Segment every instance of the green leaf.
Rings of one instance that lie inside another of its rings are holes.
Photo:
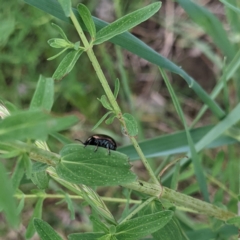
[[[34,223],[34,218],[41,218],[42,216],[42,212],[43,200],[45,199],[41,198],[38,198],[37,202],[34,208],[34,211],[29,222],[25,235],[25,236],[27,239],[31,239],[33,236],[35,232]]]
[[[153,233],[152,234],[155,240],[171,240],[175,239],[180,240],[189,240],[187,236],[185,234],[183,230],[182,230],[180,225],[176,217],[174,215],[173,217],[164,227]]]
[[[30,109],[33,110],[41,109],[49,111],[51,110],[54,100],[54,83],[52,78],[46,78],[42,76],[40,76],[37,86],[31,101],[30,105]]]
[[[108,109],[109,110],[113,110],[106,96],[107,95],[103,95],[102,94],[101,99],[98,99],[102,104],[104,108]]]
[[[60,80],[70,72],[73,68],[79,58],[83,52],[82,48],[77,51],[75,50],[71,50],[63,59],[55,71],[52,77],[55,80]]]
[[[62,240],[62,239],[54,230],[48,223],[40,219],[36,218],[33,220],[34,226],[38,234],[42,240]]]
[[[45,171],[45,170],[50,166],[44,163],[38,162],[33,162],[32,167],[32,171],[33,173]]]
[[[90,217],[91,222],[92,222],[98,227],[99,231],[101,230],[106,233],[109,233],[109,228],[101,221],[97,218],[92,215]]]
[[[28,155],[29,154],[24,153],[26,154],[23,154],[23,156],[22,160],[24,163],[26,173],[26,177],[29,179],[31,178],[32,172],[32,162]]]
[[[48,187],[49,180],[50,178],[48,174],[47,175],[46,171],[40,171],[36,172],[33,172],[31,178],[32,182],[40,189],[47,189]]]
[[[62,8],[62,10],[63,10],[66,17],[70,17],[71,9],[71,0],[58,0],[58,1],[60,4]]]
[[[191,18],[191,19],[204,29],[209,36],[211,36],[214,42],[228,58],[228,59],[232,59],[234,55],[234,51],[233,44],[229,41],[228,36],[224,29],[223,28],[222,23],[210,12],[205,8],[201,6],[200,6],[193,2],[188,0],[176,0],[187,13]]]
[[[116,116],[113,112],[113,115],[108,118],[105,122],[107,125],[113,124],[112,123],[116,117]]]
[[[236,217],[231,218],[226,221],[227,224],[231,224],[236,225],[239,229],[240,227],[240,216],[236,216]]]
[[[118,78],[115,80],[115,82],[114,95],[117,100],[117,97],[119,92],[120,86],[120,82]]]
[[[123,17],[115,21],[102,29],[98,32],[97,33],[95,42],[94,40],[94,45],[100,44],[114,37],[115,36],[120,34],[136,26],[142,22],[146,20],[156,13],[160,8],[161,6],[161,2],[157,2],[149,5],[143,8],[126,15]]]
[[[200,85],[180,67],[175,64],[166,58],[162,56],[140,40],[135,37],[128,32],[119,35],[109,40],[111,42],[120,46],[125,49],[150,62],[168,70],[181,76],[191,88],[218,118],[222,119],[225,115],[224,111],[218,106],[214,100],[212,100],[208,93],[206,93]],[[72,24],[72,22],[62,13],[61,8],[57,2],[49,2],[49,0],[37,0],[39,1],[31,0],[24,0],[25,2],[46,12],[65,22]],[[107,23],[97,18],[93,18],[97,30],[101,29],[107,25]],[[72,9],[81,25],[85,31],[86,29],[80,17],[79,17],[76,9]]]
[[[16,191],[16,190],[19,186],[22,178],[24,175],[25,169],[24,165],[23,156],[20,156],[20,158],[18,160],[13,173],[12,176],[12,180],[13,190]]]
[[[72,47],[72,44],[68,44],[70,43],[68,42],[64,39],[58,38],[53,38],[51,39],[50,39],[47,41],[49,45],[53,48],[65,48]]]
[[[89,10],[85,5],[81,4],[79,4],[77,8],[78,8],[78,10],[79,14],[83,21],[86,27],[92,38],[93,39],[95,38],[96,34],[96,30],[95,25],[92,18],[91,14]]]
[[[172,177],[171,183],[171,187],[170,188],[174,190],[177,190],[179,177],[180,166],[180,162],[178,161],[176,165],[174,173]]]
[[[72,200],[69,196],[68,194],[64,193],[64,191],[60,191],[63,192],[65,196],[65,200],[67,204],[68,208],[68,209],[70,212],[70,219],[73,220],[75,219],[75,213],[73,204]]]
[[[137,123],[135,119],[131,114],[125,113],[124,112],[123,117],[125,121],[126,126],[129,136],[136,136],[138,133],[138,127]]]
[[[69,235],[68,234],[68,239],[71,240],[95,240],[101,238],[99,237],[105,236],[105,233],[74,233]]]
[[[188,240],[188,239],[185,235],[176,217],[174,215],[171,220],[162,228],[151,234],[156,240],[171,240],[175,239],[180,240]],[[162,211],[163,207],[162,203],[158,200],[156,199],[148,204],[142,211],[142,212],[146,214],[150,214]]]
[[[17,213],[17,208],[16,203],[14,197],[13,198],[14,193],[11,180],[8,178],[7,173],[2,163],[0,161],[0,174],[1,178],[0,191],[0,209],[2,209],[9,225],[15,228],[16,228],[19,222],[19,217]]]
[[[110,111],[106,113],[95,125],[92,129],[92,131],[96,129],[107,117],[107,116],[113,112]]]
[[[21,199],[17,208],[17,214],[20,215],[24,207],[24,203],[25,199],[24,194],[23,194]]]
[[[49,61],[52,60],[56,58],[62,54],[67,50],[70,48],[64,48],[64,49],[55,55],[51,57],[50,56],[47,60]]]
[[[95,151],[96,147],[94,146],[88,146],[85,148],[84,146],[76,144],[69,144],[62,149],[60,153],[61,157],[61,161],[56,167],[57,174],[62,178],[68,181],[73,183],[84,184],[94,186],[104,186],[117,185],[131,182],[135,180],[136,176],[130,170],[131,166],[128,162],[128,158],[127,156],[115,151],[111,151],[109,154],[107,149],[99,147],[97,151]]]
[[[174,212],[170,211],[166,210],[167,211],[163,211],[151,214],[145,215],[144,216],[135,218],[124,222],[116,227],[117,233],[114,235],[116,236],[118,240],[135,239],[139,239],[148,235],[160,229],[166,225],[172,218]]]
[[[186,153],[190,150],[186,136],[186,132],[184,131],[180,131],[173,133],[164,135],[150,139],[145,140],[139,143],[139,147],[140,146],[144,154],[147,158],[172,155],[181,153],[182,154]],[[237,143],[236,140],[226,135],[220,134],[217,138],[203,147],[202,149],[206,148],[206,149],[219,147],[222,146]],[[214,125],[209,125],[203,127],[192,129],[190,131],[192,137],[195,144],[199,141],[209,132],[214,128]],[[131,161],[138,160],[139,157],[136,151],[132,145],[128,145],[123,147],[118,147],[118,151],[128,155]]]
[[[200,159],[197,153],[196,146],[195,146],[188,127],[183,113],[182,109],[175,93],[166,74],[164,70],[160,69],[160,71],[167,87],[172,99],[177,112],[184,126],[186,133],[190,150],[191,159],[193,164],[196,177],[200,188],[205,200],[209,202],[209,195],[204,170],[200,162]]]
[[[57,139],[57,140],[65,145],[68,144],[72,143],[73,141],[68,139],[68,138],[61,134],[56,132],[50,134],[53,138]]]
[[[57,30],[62,37],[64,39],[66,39],[64,40],[70,44],[72,43],[68,40],[68,39],[66,35],[61,27],[53,23],[51,25]]]
[[[85,201],[93,208],[95,212],[104,218],[108,220],[108,222],[110,222],[114,224],[116,224],[116,221],[106,205],[105,204],[101,197],[94,191],[89,187],[85,185],[80,185],[81,193]]]
[[[13,115],[7,117],[0,122],[0,141],[19,140],[25,140],[29,138],[37,140],[46,140],[48,133],[64,130],[68,128],[78,121],[76,117],[72,116],[59,118],[54,118],[49,115],[43,113],[43,112],[35,110],[36,111],[22,111],[17,113],[11,114]]]

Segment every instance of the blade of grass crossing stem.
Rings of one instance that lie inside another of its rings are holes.
[[[223,74],[220,78],[217,84],[210,95],[212,99],[215,99],[218,94],[220,93],[224,86],[224,80],[225,78],[227,83],[233,76],[236,73],[240,66],[240,49],[236,54],[235,56],[229,64],[227,65]],[[196,117],[191,126],[192,127],[195,125],[205,112],[208,108],[209,107],[205,104],[200,110]]]
[[[10,226],[17,227],[19,221],[19,217],[17,213],[17,208],[16,203],[13,196],[14,195],[13,190],[12,183],[9,178],[8,179],[7,173],[2,163],[0,161],[0,174],[1,178],[0,191],[0,209],[3,210],[4,213],[6,217],[6,219]]]
[[[209,195],[208,193],[206,180],[205,178],[203,169],[200,163],[200,160],[195,147],[194,144],[193,140],[190,133],[182,110],[178,100],[174,91],[171,85],[165,72],[165,71],[160,68],[160,71],[173,101],[175,107],[181,120],[183,123],[186,133],[190,149],[192,162],[194,167],[196,177],[201,191],[204,197],[205,201],[209,201]]]
[[[128,32],[125,32],[109,40],[111,42],[122,47],[123,48],[152,63],[162,68],[168,69],[168,70],[181,76],[199,97],[219,119],[223,118],[225,115],[224,111],[220,108],[218,104],[209,97],[209,96],[197,82],[181,68],[166,58],[162,56],[140,40]],[[38,8],[45,12],[46,12],[65,22],[72,24],[70,20],[64,14],[58,2],[46,0],[37,0],[39,1],[31,0],[23,0],[28,4]],[[97,30],[101,29],[108,25],[107,23],[99,19],[93,17],[94,22]],[[77,18],[80,24],[83,28],[83,30],[87,30],[82,21],[76,9],[72,9]]]

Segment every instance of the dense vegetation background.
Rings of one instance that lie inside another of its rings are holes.
[[[233,58],[239,49],[240,33],[240,14],[236,14],[228,9],[218,0],[198,0],[197,3],[214,14],[218,18],[226,32],[231,45],[221,48],[216,41],[201,25],[201,20],[193,21],[178,2],[170,1],[162,1],[161,10],[150,19],[131,30],[133,34],[159,53],[181,67],[191,76],[210,94],[224,73],[224,69]],[[40,74],[48,77],[52,75],[63,56],[51,61],[46,60],[57,53],[56,49],[51,48],[47,43],[48,39],[57,37],[57,33],[49,23],[54,22],[62,27],[72,42],[79,41],[74,27],[59,20],[21,1],[3,1],[1,4],[0,23],[0,96],[2,100],[7,100],[20,109],[27,109],[35,89]],[[138,119],[139,129],[139,141],[183,130],[183,126],[174,108],[171,98],[157,67],[143,59],[108,42],[95,47],[95,51],[110,84],[113,89],[116,77],[120,78],[121,86],[118,102],[124,111],[130,112]],[[57,115],[76,115],[80,122],[64,134],[69,138],[85,140],[92,133],[91,129],[101,117],[105,114],[105,110],[97,99],[103,92],[90,62],[85,54],[71,72],[62,80],[55,83],[55,99],[52,111]],[[226,145],[210,150],[206,150],[201,153],[201,159],[208,176],[208,188],[212,202],[224,204],[230,211],[237,212],[238,177],[239,173],[239,151],[236,145]],[[75,228],[79,231],[89,231],[89,224],[86,214],[80,206],[80,201],[75,202],[76,219],[71,221],[69,212],[65,204],[56,205],[57,199],[46,199],[44,203],[43,218],[64,236]],[[81,1],[87,5],[93,15],[109,23],[126,14],[155,1],[136,1],[107,0],[97,1]],[[182,106],[188,124],[191,125],[202,106],[202,102],[182,78],[178,74],[168,73],[173,87]],[[228,113],[239,101],[240,93],[238,71],[237,70],[223,91],[218,96],[216,100]],[[178,191],[201,199],[193,168],[190,166],[180,174]],[[25,203],[22,226],[18,232],[13,232],[0,220],[0,232],[5,239],[20,239],[31,214],[36,199],[29,199]],[[116,120],[112,125],[102,124],[95,132],[111,135],[117,142],[119,146],[130,145],[129,139],[122,135],[119,124]],[[206,219],[204,216],[179,212],[178,216],[186,230],[200,227]],[[194,127],[199,127],[212,124],[216,124],[219,120],[208,110]],[[114,191],[119,187],[99,188],[99,195],[119,197],[125,195],[124,191]],[[151,159],[151,164],[155,170],[162,162],[180,157],[176,154],[173,158],[159,157]],[[147,179],[146,173],[140,162],[134,162],[134,169],[142,179]],[[48,143],[51,150],[58,152],[62,145],[50,137]],[[111,203],[110,207],[117,216],[121,213],[123,206]],[[29,183],[22,184],[22,190],[27,191],[33,186]],[[5,162],[8,169],[14,168],[14,162]],[[237,138],[239,131],[237,127],[232,137]],[[215,169],[215,178],[211,179],[213,169]],[[73,7],[80,1],[72,1]],[[53,190],[59,188],[52,183]]]

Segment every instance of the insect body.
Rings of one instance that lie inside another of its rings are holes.
[[[95,151],[97,151],[98,147],[103,147],[108,149],[108,153],[110,154],[110,150],[116,150],[117,146],[117,145],[114,139],[106,135],[101,134],[98,134],[91,136],[84,142],[78,139],[75,139],[81,142],[85,145],[85,148],[88,145],[94,145],[96,146]]]

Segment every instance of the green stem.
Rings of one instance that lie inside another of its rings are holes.
[[[109,101],[112,106],[117,117],[126,130],[126,126],[121,110],[107,81],[103,72],[95,55],[92,49],[92,45],[90,44],[89,43],[77,19],[73,12],[71,11],[70,17],[81,39],[86,50],[86,52],[100,81]],[[159,184],[159,183],[152,170],[148,162],[134,137],[130,137],[131,140],[143,163],[149,173],[150,176],[154,183]]]
[[[39,162],[41,162],[52,166],[56,166],[60,161],[60,155],[41,149],[37,147],[32,144],[29,144],[18,141],[14,142],[7,142],[3,144],[19,149],[23,153],[28,153],[30,158]]]
[[[174,203],[176,206],[183,207],[192,211],[214,217],[225,221],[230,218],[236,216],[234,213],[226,211],[215,206],[211,204],[191,197],[181,193],[175,191],[165,187],[163,187],[158,184],[151,183],[139,180],[134,182],[121,185],[124,187],[146,194],[155,197],[166,199]],[[15,147],[22,150],[24,153],[28,153],[31,159],[48,164],[54,167],[60,160],[60,155],[44,150],[38,148],[32,145],[26,143],[18,142],[13,142],[11,143],[4,143],[4,145]],[[58,177],[54,170],[50,170],[54,168],[48,168],[47,172],[57,181],[62,185],[79,195],[82,196],[82,192],[77,184],[72,184],[65,180]]]
[[[217,218],[218,219],[225,221],[231,218],[237,216],[233,213],[228,211],[226,211],[211,204],[194,198],[181,193],[175,191],[171,189],[164,187],[162,193],[161,198],[167,199],[168,200],[174,203],[175,205],[184,207],[198,213]]]
[[[102,200],[106,202],[119,203],[127,203],[128,201],[127,199],[119,198],[101,197]],[[23,194],[19,193],[21,194],[14,194],[14,197],[18,199],[22,199],[22,198],[26,199],[39,198],[39,194]],[[41,194],[41,197],[45,198],[56,199],[63,199],[67,197],[63,194]],[[81,196],[75,195],[67,195],[72,199],[78,199],[82,200],[83,198]],[[131,199],[130,198],[129,203],[134,204],[139,204],[143,201],[137,200],[133,200]]]

